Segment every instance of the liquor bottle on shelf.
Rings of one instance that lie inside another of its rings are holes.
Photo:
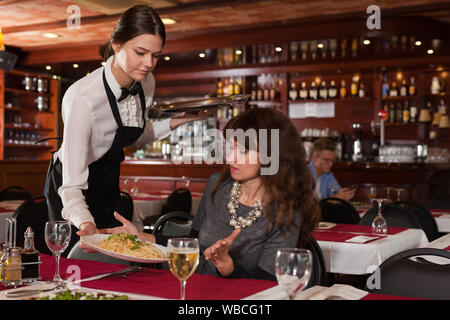
[[[224,64],[224,52],[222,48],[219,48],[217,51],[217,65],[219,66],[223,66]]]
[[[416,42],[415,36],[410,36],[409,39],[409,46],[411,51],[414,51],[416,46],[415,42]]]
[[[308,89],[306,87],[306,82],[304,81],[302,81],[300,90],[299,91],[299,95],[300,99],[304,99],[302,100],[308,99]]]
[[[290,60],[293,61],[297,61],[298,59],[298,43],[296,42],[291,42],[290,45]]]
[[[257,100],[261,101],[262,99],[263,101],[263,90],[261,86],[263,85],[261,83],[257,83]]]
[[[303,61],[307,60],[308,47],[308,43],[307,41],[303,41],[299,43],[301,44],[300,45],[301,57]]]
[[[326,86],[326,82],[322,80],[321,85],[319,89],[319,98],[322,99],[327,99],[328,97],[328,90]]]
[[[351,78],[353,79],[352,80],[350,92],[352,97],[358,97],[358,84],[357,77],[355,76]]]
[[[416,102],[414,99],[411,104],[410,111],[410,122],[415,123],[417,119],[417,109]]]
[[[331,39],[330,42],[330,54],[332,59],[335,59],[336,56],[337,44],[338,46],[337,39]]]
[[[258,46],[254,45],[252,47],[252,61],[251,59],[252,64],[257,64],[258,62]]]
[[[267,101],[270,100],[270,91],[269,84],[267,83],[265,83],[263,89],[263,100]]]
[[[341,80],[340,91],[340,98],[346,98],[347,94],[347,90],[345,80]]]
[[[389,91],[389,95],[390,97],[394,97],[398,96],[398,92],[396,82],[393,82]]]
[[[359,87],[358,94],[359,98],[365,98],[366,96],[366,91],[363,83],[361,82]]]
[[[297,87],[296,89],[296,84],[295,82],[291,82],[291,87],[289,91],[289,96],[290,100],[294,101],[295,100],[296,100],[298,96]]]
[[[274,78],[273,77],[269,88],[269,98],[272,102],[273,101],[277,98],[277,92],[276,79]]]
[[[358,53],[358,41],[356,37],[354,38],[353,38],[351,47],[352,57],[355,58],[357,57]]]
[[[335,83],[335,81],[333,80],[331,80],[329,89],[328,90],[328,97],[332,99],[338,98],[337,97],[337,89]]]
[[[408,92],[409,96],[414,96],[416,95],[416,91],[415,78],[412,76],[410,79],[410,83],[408,88]]]
[[[402,79],[400,90],[400,96],[404,96],[403,97],[408,95],[408,89],[406,85],[406,79]]]
[[[309,49],[311,53],[311,58],[314,60],[316,60],[317,54],[317,41],[315,40],[313,40],[309,42]]]
[[[234,89],[233,91],[235,95],[241,94],[242,92],[242,82],[241,78],[237,78],[239,79],[235,80],[234,85]]]
[[[340,45],[341,51],[341,57],[344,58],[346,57],[347,51],[347,39],[345,38],[341,40],[341,47]]]
[[[228,96],[229,94],[229,80],[227,77],[225,80],[224,78],[223,87],[223,94],[224,96]]]
[[[407,50],[408,38],[406,35],[402,35],[400,40],[401,44],[401,47],[402,51],[406,51]]]
[[[389,86],[387,78],[387,74],[385,73],[383,77],[382,90],[382,97],[384,97],[388,96],[389,92]]]
[[[408,105],[408,101],[406,101],[404,102],[403,113],[403,122],[406,123],[410,122],[410,109]]]
[[[233,95],[234,93],[234,79],[232,78],[229,79],[228,90],[228,95]]]
[[[387,104],[385,104],[383,108],[383,109],[386,113],[386,116],[385,121],[388,122],[390,117],[389,117],[390,115],[389,108]]]
[[[397,103],[396,110],[396,121],[397,123],[401,123],[403,120],[403,109],[401,103],[399,103],[401,102]]]
[[[431,86],[431,94],[439,94],[441,91],[441,84],[438,77],[437,76],[433,76]]]
[[[389,110],[389,123],[395,123],[396,121],[396,113],[394,103],[391,103]]]
[[[315,81],[314,80],[311,84],[311,86],[309,90],[309,98],[315,100],[317,100],[318,96],[318,93]]]
[[[217,95],[218,97],[222,97],[223,95],[223,85],[221,80],[219,78],[217,85]]]
[[[257,100],[257,85],[256,81],[252,81],[251,90],[251,99],[252,101]]]

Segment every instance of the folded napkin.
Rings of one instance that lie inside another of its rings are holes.
[[[324,287],[316,286],[304,291],[299,295],[297,295],[296,299],[309,300],[323,300],[327,299],[334,300],[359,300],[368,294],[368,291],[361,290],[349,285],[335,284],[331,287]],[[313,288],[315,290],[309,290]]]
[[[359,243],[366,243],[382,238],[384,238],[384,236],[374,236],[360,235],[349,239],[345,240],[346,242]]]

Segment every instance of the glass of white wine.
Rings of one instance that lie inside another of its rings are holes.
[[[368,197],[370,200],[374,200],[377,196],[377,188],[375,187],[370,187],[368,191]]]
[[[194,238],[172,238],[168,240],[167,248],[168,262],[171,271],[180,281],[181,290],[180,299],[185,301],[185,293],[186,281],[195,271],[199,262],[199,248],[198,239]]]

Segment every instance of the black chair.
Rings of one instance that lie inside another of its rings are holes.
[[[322,213],[321,220],[329,222],[351,224],[358,224],[361,219],[356,209],[348,202],[342,199],[333,197],[329,197],[321,200],[320,203]]]
[[[178,188],[171,193],[166,199],[163,205],[161,212],[161,216],[171,212],[176,212],[174,211],[183,212],[190,214],[192,205],[192,198],[190,190],[186,188]]]
[[[120,197],[117,204],[116,209],[123,217],[130,221],[132,220],[133,213],[134,209],[133,199],[132,198],[127,192],[121,191],[120,192]]]
[[[439,237],[439,233],[436,221],[429,210],[422,206],[414,202],[408,201],[398,201],[390,204],[406,208],[413,212],[418,218],[427,237],[430,242],[438,238]]]
[[[27,200],[32,198],[32,194],[22,187],[18,186],[9,186],[1,191],[0,194],[0,201],[13,200]]]
[[[444,257],[450,259],[450,252],[441,249],[427,248],[419,248],[404,251],[397,254],[384,261],[376,272],[378,272],[379,286],[372,289],[366,286],[365,290],[370,292],[375,293],[435,300],[450,300],[450,263],[445,265],[430,263],[424,263],[415,261],[408,258],[420,256],[435,256]]]
[[[152,233],[156,235],[157,234],[161,234],[167,237],[181,237],[188,236],[190,233],[193,216],[187,213],[179,211],[173,211],[175,212],[170,212],[163,215],[154,223],[154,227]]]
[[[307,240],[305,244],[299,246],[299,247],[310,250],[312,254],[313,259],[311,276],[309,281],[305,289],[318,285],[321,286],[327,286],[327,274],[325,261],[322,250],[315,239],[312,237]]]
[[[397,206],[389,204],[382,204],[382,214],[386,221],[388,226],[395,227],[411,228],[422,229],[422,225],[419,220],[416,216],[411,210],[404,207]],[[378,213],[378,208],[377,206],[367,211],[361,219],[359,225],[372,225],[372,221]]]
[[[24,234],[27,228],[31,227],[34,233],[34,240],[35,248],[41,253],[52,255],[52,253],[48,248],[45,241],[45,226],[47,221],[49,221],[48,208],[45,197],[43,195],[27,200],[18,207],[12,217],[16,219],[17,226],[16,241],[17,246],[23,247],[24,241]],[[73,246],[79,239],[79,237],[75,235],[75,231],[72,226],[72,237],[68,247],[61,255],[65,258]]]

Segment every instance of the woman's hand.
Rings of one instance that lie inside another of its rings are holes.
[[[213,245],[208,248],[204,251],[205,259],[207,260],[211,260],[218,270],[222,276],[228,276],[233,272],[234,268],[234,263],[231,257],[229,256],[228,251],[235,239],[241,231],[241,229],[237,227],[227,238],[219,240]]]
[[[144,240],[150,241],[151,242],[155,242],[155,238],[153,235],[142,232],[138,230],[136,226],[132,224],[133,223],[126,219],[118,213],[114,211],[114,215],[117,220],[122,223],[122,226],[113,228],[100,229],[99,228],[98,233],[107,234],[126,233],[134,235],[137,235],[139,239]]]
[[[195,121],[204,120],[216,110],[215,108],[210,108],[212,109],[203,110],[196,114],[185,112],[182,113],[182,114],[175,117],[171,118],[170,122],[170,126],[171,130],[175,129],[179,126],[189,122]]]

